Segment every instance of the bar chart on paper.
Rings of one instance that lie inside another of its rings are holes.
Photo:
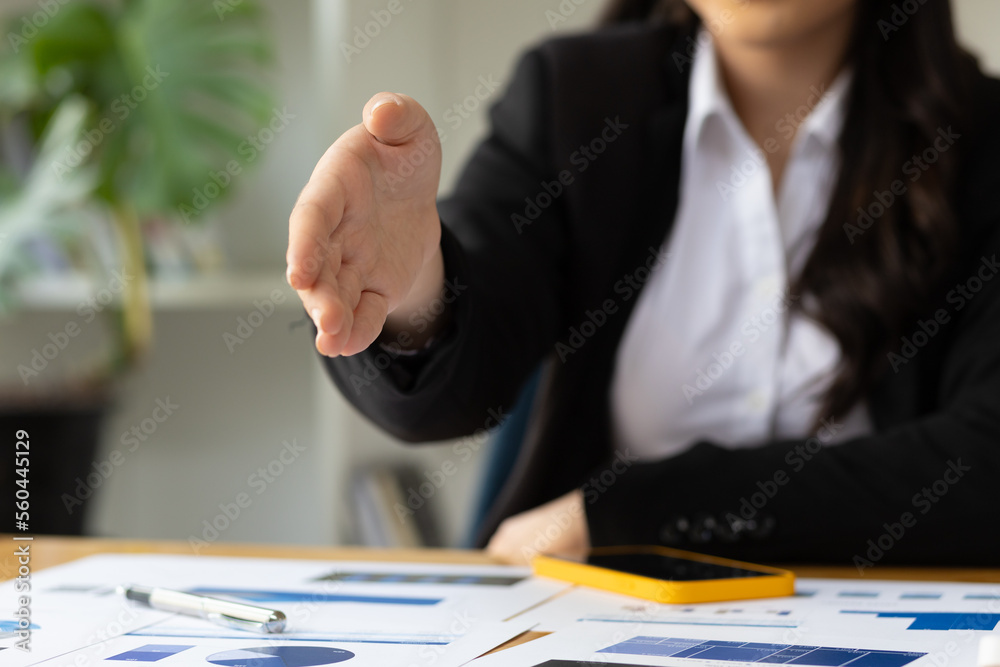
[[[749,642],[638,636],[603,649],[600,653],[726,661],[798,665],[817,667],[841,667],[850,663],[851,667],[901,667],[927,654],[919,652],[875,650]]]
[[[664,605],[577,587],[524,614],[523,619],[552,634],[481,659],[482,667],[586,667],[601,663],[618,667],[746,667],[765,664],[813,667],[921,667],[926,666],[976,667],[979,638],[1000,631],[1000,587],[994,585],[940,582],[888,581],[843,582],[838,580],[799,579],[794,597],[688,605]]]
[[[372,572],[344,571],[338,571],[317,578],[315,581],[326,581],[403,584],[454,585],[481,586],[511,586],[525,580],[526,576],[468,575],[470,574],[424,573]]]

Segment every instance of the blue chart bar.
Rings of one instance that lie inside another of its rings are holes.
[[[187,592],[198,595],[231,597],[260,603],[301,602],[326,603],[341,603],[346,602],[405,605],[428,606],[438,604],[442,600],[438,598],[395,597],[366,595],[328,594],[316,592],[211,588],[202,587],[191,589]]]
[[[1000,614],[972,612],[887,612],[844,610],[841,613],[858,614],[874,614],[878,618],[893,618],[914,619],[906,630],[964,630],[993,631],[1000,622]]]
[[[380,583],[394,583],[452,585],[497,586],[511,586],[525,580],[523,576],[479,575],[428,573],[412,573],[408,574],[394,573],[338,571],[318,578],[315,581],[334,581]]]
[[[166,645],[150,644],[107,658],[107,660],[147,662],[155,662],[194,647],[191,645]]]
[[[924,653],[791,645],[753,642],[725,641],[639,636],[601,650],[600,653],[607,653],[710,660],[799,665],[818,667],[841,667],[848,664],[852,667],[901,667],[927,654]]]
[[[13,637],[19,628],[19,624],[18,621],[6,620],[0,620],[0,639],[4,638]],[[34,630],[39,628],[39,626],[35,624],[30,624],[28,628]]]

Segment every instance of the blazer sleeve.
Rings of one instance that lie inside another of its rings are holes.
[[[746,558],[814,559],[819,552],[833,561],[853,561],[861,572],[883,561],[995,563],[1000,537],[995,510],[1000,469],[1000,244],[1000,233],[994,233],[992,241],[980,247],[960,282],[983,286],[967,300],[954,291],[948,299],[954,335],[943,357],[933,412],[876,434],[833,445],[823,444],[837,424],[828,422],[814,438],[769,443],[759,448],[730,450],[702,441],[681,455],[660,462],[639,463],[622,456],[596,472],[584,488],[588,525],[594,545],[658,543]],[[1000,218],[991,227],[1000,229]]]
[[[557,198],[546,208],[529,211],[537,216],[525,224],[526,199],[535,199],[555,172],[550,159],[549,83],[545,59],[537,50],[523,56],[502,99],[491,110],[491,130],[465,167],[452,196],[439,202],[446,281],[442,302],[411,320],[418,330],[445,311],[450,323],[443,335],[426,350],[411,358],[400,354],[392,341],[381,340],[353,357],[324,359],[329,373],[346,398],[367,417],[396,436],[407,441],[438,440],[461,436],[496,425],[494,414],[512,404],[522,384],[555,342],[558,329],[568,238],[564,201]]]

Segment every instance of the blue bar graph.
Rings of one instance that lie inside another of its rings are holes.
[[[107,658],[106,660],[123,661],[150,662],[155,662],[174,655],[188,649],[193,648],[193,645],[174,645],[148,644]]]
[[[524,576],[484,575],[450,574],[436,573],[412,573],[408,574],[385,572],[368,572],[339,571],[317,578],[316,581],[333,581],[379,583],[396,583],[419,584],[488,586],[511,586],[525,580]]]
[[[912,623],[908,626],[907,630],[966,630],[993,631],[1000,622],[1000,614],[980,612],[890,612],[843,610],[842,613],[855,614],[874,614],[878,618],[894,618],[913,619]]]
[[[725,661],[797,665],[816,667],[901,667],[927,654],[926,653],[793,645],[751,642],[727,641],[638,636],[598,651],[602,653]]]
[[[329,594],[317,592],[298,591],[259,590],[199,587],[186,591],[193,594],[212,596],[221,596],[246,600],[261,603],[288,603],[301,602],[324,603],[362,603],[428,606],[437,604],[441,602],[440,598],[397,597],[391,596],[336,594]]]

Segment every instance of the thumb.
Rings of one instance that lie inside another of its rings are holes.
[[[394,146],[408,142],[418,134],[429,120],[429,116],[422,106],[409,96],[400,94],[383,92],[375,95],[368,101],[363,111],[363,122],[367,131],[383,144]]]

